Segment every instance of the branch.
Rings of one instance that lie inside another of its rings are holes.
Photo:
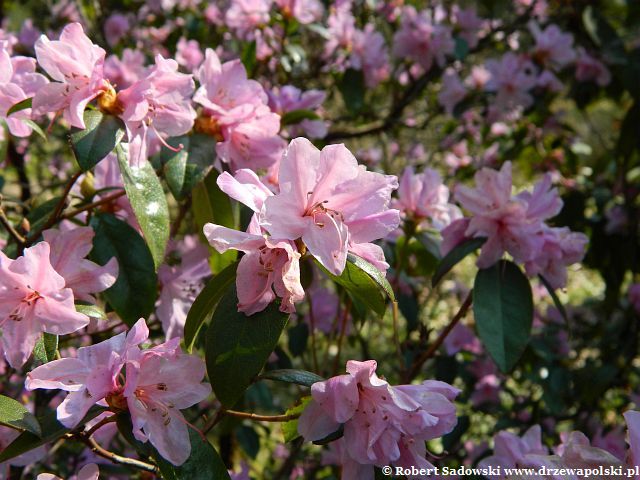
[[[406,379],[407,381],[411,381],[419,372],[423,364],[435,354],[446,338],[456,325],[466,314],[472,303],[472,291],[470,291],[457,313],[453,317],[450,322],[440,334],[435,341],[419,358],[415,360]]]
[[[160,473],[158,467],[142,461],[116,454],[101,447],[96,441],[81,434],[79,437],[91,450],[95,454],[111,461],[114,463],[132,467],[141,470],[150,472],[156,474]]]
[[[19,247],[25,244],[26,240],[13,226],[7,217],[1,205],[2,203],[2,197],[0,194],[0,224],[2,224],[9,234],[17,243]]]
[[[300,416],[300,413],[277,415],[270,416],[238,411],[230,410],[223,410],[219,411],[224,415],[232,416],[238,418],[246,419],[258,421],[273,422],[285,422],[296,419]]]
[[[123,190],[118,192],[91,203],[78,208],[69,213],[62,216],[61,219],[72,219],[77,215],[83,212],[111,202],[125,195],[127,193]]]
[[[82,433],[87,437],[90,437],[99,429],[105,425],[116,421],[117,417],[116,415],[112,415],[107,417],[106,417],[101,420],[86,431]]]

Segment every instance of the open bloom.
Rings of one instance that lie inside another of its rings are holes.
[[[328,145],[321,152],[305,138],[297,138],[291,142],[281,162],[279,171],[280,193],[265,199],[260,225],[274,238],[292,240],[302,239],[311,254],[326,268],[338,276],[345,268],[347,251],[351,250],[373,262],[384,263],[384,258],[380,248],[370,242],[384,237],[399,225],[399,212],[389,208],[391,191],[397,187],[397,177],[370,172],[363,166],[358,166],[356,159],[344,145]]]
[[[441,89],[438,95],[438,102],[445,110],[447,114],[452,115],[456,105],[466,97],[467,93],[467,89],[460,79],[457,73],[452,69],[448,69],[444,75]]]
[[[375,374],[377,362],[370,360],[365,362],[347,361],[347,374],[331,378],[327,381],[314,383],[311,388],[312,399],[299,419],[298,431],[307,440],[320,440],[344,425],[344,437],[342,459],[344,463],[353,463],[370,467],[365,469],[350,468],[345,470],[361,471],[363,479],[374,479],[373,465],[384,466],[392,464],[404,467],[432,468],[431,464],[424,458],[426,454],[425,441],[440,437],[453,429],[457,422],[453,400],[460,391],[443,382],[427,381],[419,385],[409,385],[391,386]],[[343,471],[343,479],[348,479]]]
[[[548,449],[542,444],[541,429],[539,425],[534,425],[525,432],[521,437],[513,433],[506,431],[499,432],[494,438],[494,455],[487,457],[479,462],[479,468],[485,468],[490,466],[495,467],[510,468],[524,465],[525,457],[530,454],[545,455],[549,453]]]
[[[93,247],[92,240],[95,234],[91,227],[79,227],[72,230],[62,231],[55,229],[50,229],[43,232],[43,238],[50,246],[50,260],[53,267],[65,280],[65,286],[72,289],[75,298],[86,301],[93,302],[92,294],[103,291],[110,287],[115,283],[118,273],[118,264],[116,258],[112,258],[107,264],[101,266],[85,258]]]
[[[490,92],[496,92],[495,107],[502,111],[508,111],[519,107],[524,108],[531,106],[533,102],[533,98],[528,91],[537,85],[537,78],[534,66],[531,61],[526,59],[511,52],[507,52],[499,60],[491,59],[486,62],[486,67],[490,74],[490,78],[486,83],[484,88]]]
[[[5,357],[12,367],[19,368],[27,361],[41,332],[45,332],[60,335],[72,333],[86,326],[90,318],[75,311],[73,290],[65,287],[65,280],[51,265],[49,243],[41,242],[24,250],[24,254],[15,260],[10,259],[0,251],[0,326],[2,333],[2,344]]]
[[[548,26],[543,30],[533,21],[528,25],[536,43],[533,52],[533,57],[541,64],[558,70],[575,60],[576,53],[573,47],[573,36],[569,33],[563,33],[557,25],[552,24]]]
[[[86,106],[92,99],[111,88],[103,73],[103,66],[106,52],[100,47],[92,43],[90,39],[85,35],[82,26],[78,23],[71,23],[63,29],[59,40],[51,41],[43,34],[35,44],[35,50],[38,63],[51,77],[55,81],[43,86],[37,91],[33,101],[33,110],[36,115],[63,110],[65,119],[74,127],[84,129],[83,113]]]
[[[24,109],[7,116],[7,111],[14,105],[32,96],[47,84],[48,80],[42,75],[35,72],[36,64],[33,58],[19,56],[11,57],[5,43],[0,41],[0,118],[6,122],[11,134],[20,137],[28,137],[32,131],[31,127],[23,120],[31,119],[31,108]]]
[[[99,476],[99,469],[96,464],[90,463],[81,468],[76,475],[74,475],[67,480],[98,480]],[[42,473],[37,476],[36,480],[63,480],[62,478],[52,474],[46,473]]]

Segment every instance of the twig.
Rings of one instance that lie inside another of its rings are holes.
[[[230,410],[223,409],[220,411],[222,415],[227,415],[232,416],[238,418],[246,419],[258,421],[273,422],[285,422],[296,419],[300,416],[300,413],[277,415],[261,415],[252,413]]]
[[[90,437],[99,429],[105,425],[116,421],[117,417],[116,415],[112,415],[107,417],[106,417],[101,420],[83,433],[86,437]]]
[[[470,291],[465,300],[458,311],[451,320],[450,322],[440,334],[434,342],[413,364],[406,379],[407,381],[411,381],[418,373],[425,362],[432,357],[458,322],[465,316],[472,303],[472,291]]]
[[[83,212],[111,202],[125,195],[127,193],[123,190],[118,192],[91,203],[78,208],[65,215],[61,216],[61,219],[72,219],[77,215]]]
[[[218,423],[222,420],[223,416],[223,408],[220,408],[206,423],[202,431],[205,435]]]
[[[23,246],[25,244],[26,240],[13,226],[7,217],[2,207],[2,198],[0,195],[0,222],[4,227],[13,239],[17,242],[19,246]]]
[[[81,435],[79,437],[91,450],[95,454],[111,461],[114,463],[132,467],[141,470],[150,472],[156,474],[160,473],[158,467],[142,461],[127,457],[121,456],[115,453],[109,451],[100,446],[94,439]]]

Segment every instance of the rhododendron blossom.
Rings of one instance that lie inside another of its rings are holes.
[[[426,459],[425,441],[440,437],[453,429],[457,422],[453,400],[460,391],[443,382],[426,381],[418,385],[391,386],[376,375],[376,361],[359,362],[351,360],[347,362],[347,373],[312,385],[311,391],[313,399],[306,407],[298,423],[298,431],[306,440],[320,440],[344,425],[343,461],[371,467],[362,470],[364,474],[360,478],[374,478],[373,465],[384,466],[391,464],[407,467],[429,468],[433,466]],[[344,469],[342,478],[346,480],[345,472],[353,471],[353,466]]]
[[[399,212],[388,208],[391,193],[397,186],[397,179],[393,176],[388,176],[366,171],[343,145],[330,145],[320,151],[307,140],[299,137],[291,142],[281,162],[279,172],[280,191],[277,195],[266,198],[260,224],[273,238],[293,240],[301,239],[314,257],[326,268],[334,274],[340,274],[345,268],[347,251],[356,249],[356,254],[367,249],[371,252],[364,258],[380,263],[379,247],[369,243],[383,237],[396,228],[399,222]]]
[[[73,290],[65,287],[65,279],[55,271],[51,264],[49,243],[41,242],[24,250],[24,254],[15,260],[10,259],[0,251],[0,327],[2,334],[2,344],[5,357],[12,367],[19,368],[27,361],[41,332],[63,335],[74,332],[86,326],[90,319],[85,315],[77,312],[75,308]]]
[[[70,477],[66,480],[98,480],[99,476],[99,467],[95,464],[87,464],[78,471],[77,475]],[[62,478],[52,474],[44,473],[37,476],[36,480],[63,480]]]

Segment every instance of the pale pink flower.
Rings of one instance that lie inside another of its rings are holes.
[[[33,51],[35,43],[40,36],[41,32],[38,28],[34,26],[32,18],[27,18],[23,23],[21,27],[20,31],[18,35],[19,43],[31,51]]]
[[[319,0],[275,0],[275,2],[282,11],[285,16],[292,17],[296,19],[301,24],[308,24],[321,19],[324,12],[324,8],[322,4]]]
[[[467,90],[454,69],[447,69],[443,77],[442,86],[440,91],[438,94],[438,101],[441,106],[443,106],[447,114],[452,115],[454,111],[455,106],[466,97]]]
[[[126,89],[118,93],[117,98],[122,106],[123,111],[120,116],[125,124],[128,138],[130,163],[135,166],[146,160],[148,144],[151,139],[150,129],[162,143],[164,141],[162,134],[170,137],[184,134],[191,130],[195,117],[195,111],[191,105],[191,98],[194,88],[194,82],[191,75],[182,74],[178,72],[178,65],[176,61],[157,55],[155,59],[155,66],[150,69],[147,75]]]
[[[499,60],[491,59],[487,61],[485,65],[491,76],[484,88],[490,92],[496,92],[495,107],[500,110],[505,111],[511,110],[518,107],[526,108],[532,105],[534,98],[530,95],[529,90],[536,86],[537,78],[535,72],[535,68],[532,62],[512,52],[508,52]]]
[[[145,76],[147,71],[144,55],[140,50],[123,49],[122,55],[122,59],[115,55],[108,56],[104,64],[104,73],[112,85],[119,87],[121,89],[127,88]]]
[[[491,78],[491,74],[484,65],[474,65],[471,69],[471,73],[465,80],[465,84],[470,88],[478,90],[483,90],[488,82]]]
[[[35,464],[41,461],[46,456],[47,452],[45,445],[26,452],[5,462],[0,463],[0,480],[11,479],[10,470],[10,466],[23,467],[27,467]],[[12,428],[4,426],[0,426],[0,451],[2,451],[20,436],[21,432]]]
[[[629,450],[628,455],[628,463],[631,467],[640,464],[640,412],[629,410],[623,414],[627,424]],[[639,476],[636,476],[636,480],[640,478]]]
[[[543,31],[535,21],[531,21],[528,26],[530,31],[536,41],[532,54],[533,58],[541,65],[558,70],[575,60],[576,53],[573,47],[573,36],[569,33],[563,33],[557,25],[552,24],[547,26]]]
[[[105,341],[86,347],[78,348],[76,358],[64,358],[52,361],[38,367],[27,374],[25,385],[28,390],[42,389],[57,389],[70,392],[57,408],[57,419],[66,427],[75,428],[93,405],[104,400],[110,401],[118,396],[122,389],[119,378],[120,373],[130,354],[135,360],[137,347],[148,338],[148,330],[142,318],[132,328],[128,333],[123,332]]]
[[[24,121],[31,119],[32,108],[24,109],[7,116],[7,111],[14,105],[28,98],[32,97],[41,89],[45,87],[48,81],[44,76],[35,72],[36,64],[34,59],[20,56],[11,57],[6,42],[0,42],[0,119],[5,121],[11,134],[18,137],[28,137],[32,132],[32,128]]]
[[[578,47],[576,51],[577,53],[575,64],[575,78],[580,82],[594,82],[599,86],[603,87],[609,84],[611,80],[611,73],[605,64],[585,51],[583,47]]]
[[[591,445],[595,447],[600,448],[610,453],[620,460],[624,460],[626,451],[625,434],[623,426],[619,425],[604,432],[602,425],[598,425],[596,430],[592,437]]]
[[[412,6],[403,7],[400,28],[393,37],[393,52],[397,57],[410,59],[418,63],[425,71],[429,70],[435,61],[440,67],[444,66],[447,55],[454,53],[455,43],[452,37],[450,28],[436,23],[430,10],[423,10],[419,12]]]
[[[459,322],[445,339],[444,344],[445,349],[448,355],[454,355],[460,351],[467,351],[472,353],[479,354],[483,351],[480,341],[473,331],[468,327]]]
[[[500,405],[500,393],[502,389],[500,378],[494,374],[488,374],[477,379],[474,385],[473,391],[469,399],[471,403],[475,408],[486,404],[495,405]]]
[[[536,86],[554,93],[560,92],[563,87],[562,83],[554,73],[549,70],[544,70],[538,77],[536,81]]]
[[[463,9],[454,4],[452,8],[456,26],[460,29],[459,36],[467,42],[469,48],[475,48],[478,44],[481,29],[484,27],[485,21],[477,15],[476,9],[472,7],[465,8]]]
[[[628,299],[631,305],[636,312],[640,314],[640,283],[636,283],[629,286],[628,293]]]
[[[460,209],[449,202],[449,189],[445,186],[439,173],[432,169],[427,168],[420,174],[415,174],[413,168],[410,166],[405,168],[400,180],[398,190],[398,198],[393,202],[393,206],[409,217],[414,219],[417,223],[421,223],[441,231],[454,220],[462,217]]]
[[[162,456],[175,465],[181,465],[190,457],[191,447],[188,430],[188,424],[180,410],[190,407],[205,399],[211,392],[211,385],[202,381],[205,374],[205,366],[203,360],[196,356],[182,353],[176,338],[163,344],[138,352],[139,358],[135,361],[128,362],[126,368],[126,381],[122,395],[126,400],[131,417],[134,437],[141,442],[150,441]]]
[[[74,332],[86,326],[90,318],[75,311],[73,290],[65,287],[65,279],[55,271],[50,262],[50,248],[48,243],[41,242],[33,246],[25,249],[23,255],[14,260],[9,259],[4,253],[0,252],[0,326],[2,333],[2,343],[5,357],[12,367],[19,368],[27,361],[41,332],[63,335]]]
[[[481,460],[478,464],[479,468],[494,467],[511,468],[523,465],[526,456],[530,454],[545,455],[549,453],[547,448],[542,444],[541,433],[541,429],[539,425],[535,425],[530,428],[521,436],[515,434],[507,431],[500,431],[494,438],[494,454]],[[507,478],[504,475],[498,478]]]
[[[184,326],[188,312],[197,296],[204,286],[204,279],[212,274],[208,262],[208,249],[200,243],[195,235],[188,235],[178,244],[176,250],[181,253],[181,260],[179,265],[161,265],[158,269],[158,279],[161,285],[161,289],[156,309],[156,314],[161,322],[167,339],[175,337],[183,337]]]
[[[375,257],[384,259],[381,248],[369,242],[385,237],[399,225],[399,211],[389,209],[391,192],[398,186],[396,177],[370,172],[363,166],[358,166],[356,159],[344,145],[328,145],[321,152],[305,138],[298,138],[291,142],[281,162],[279,171],[280,193],[265,200],[261,226],[274,238],[292,240],[301,239],[311,253],[323,266],[336,275],[341,274],[346,264],[347,250],[353,250],[356,254],[364,248],[376,252]],[[369,254],[368,259],[374,260]]]
[[[71,230],[63,231],[55,229],[50,229],[43,232],[44,241],[50,245],[50,262],[54,269],[64,278],[66,287],[72,289],[75,298],[86,301],[95,302],[95,298],[91,294],[106,290],[115,283],[118,275],[118,264],[115,258],[110,259],[103,267],[85,258],[93,248],[92,240],[95,234],[91,227],[78,227]]]
[[[84,466],[79,470],[77,474],[70,477],[66,480],[98,480],[99,476],[99,467],[95,464],[91,463]],[[65,480],[53,474],[46,473],[42,473],[37,476],[36,480]]]
[[[328,57],[335,53],[338,49],[350,50],[353,42],[356,31],[355,24],[355,19],[351,12],[351,7],[349,1],[342,4],[333,6],[330,14],[327,20],[327,29],[329,37],[325,45],[324,56]]]
[[[364,362],[347,361],[347,373],[312,385],[311,389],[312,399],[299,419],[298,431],[307,440],[320,440],[344,425],[344,441],[341,446],[342,459],[371,467],[363,470],[367,474],[357,478],[373,478],[373,465],[394,465],[408,467],[429,468],[433,466],[426,460],[425,441],[440,437],[453,429],[457,422],[453,400],[460,391],[443,382],[426,381],[418,385],[391,386],[375,374],[377,363],[372,360]]]
[[[188,40],[184,37],[181,37],[178,41],[176,48],[176,61],[188,71],[193,72],[200,66],[204,59],[204,55],[197,40]]]
[[[230,29],[234,30],[239,37],[246,40],[250,37],[252,32],[256,29],[269,23],[269,12],[272,4],[272,0],[232,0],[228,9],[225,15],[225,23]]]
[[[354,69],[363,71],[366,87],[373,88],[388,77],[390,72],[388,53],[385,40],[381,33],[375,30],[374,24],[367,24],[363,30],[356,30],[354,33],[351,53],[349,57],[349,66]]]
[[[129,33],[131,27],[128,16],[116,12],[110,15],[104,23],[104,32],[105,38],[110,45],[113,46],[119,43],[121,39]]]
[[[450,172],[454,172],[460,168],[470,165],[473,161],[473,157],[469,154],[467,140],[464,139],[452,145],[444,154],[444,162],[449,168]]]
[[[84,129],[83,112],[88,103],[110,87],[103,74],[103,67],[105,52],[102,48],[92,43],[90,39],[85,35],[81,25],[77,23],[71,23],[64,28],[60,36],[60,40],[50,41],[46,36],[42,35],[35,44],[35,50],[38,63],[54,81],[40,88],[33,99],[33,108],[34,114],[39,115],[51,112],[64,111],[64,118],[74,127]]]
[[[311,110],[318,113],[326,97],[326,92],[314,89],[303,91],[292,85],[286,85],[279,88],[274,88],[268,91],[269,105],[272,111],[282,116],[285,113],[297,110]],[[322,138],[326,135],[328,128],[327,123],[320,119],[315,120],[309,119],[304,119],[296,125],[287,126],[287,132],[291,136],[297,136],[296,133],[304,132],[309,138]]]

